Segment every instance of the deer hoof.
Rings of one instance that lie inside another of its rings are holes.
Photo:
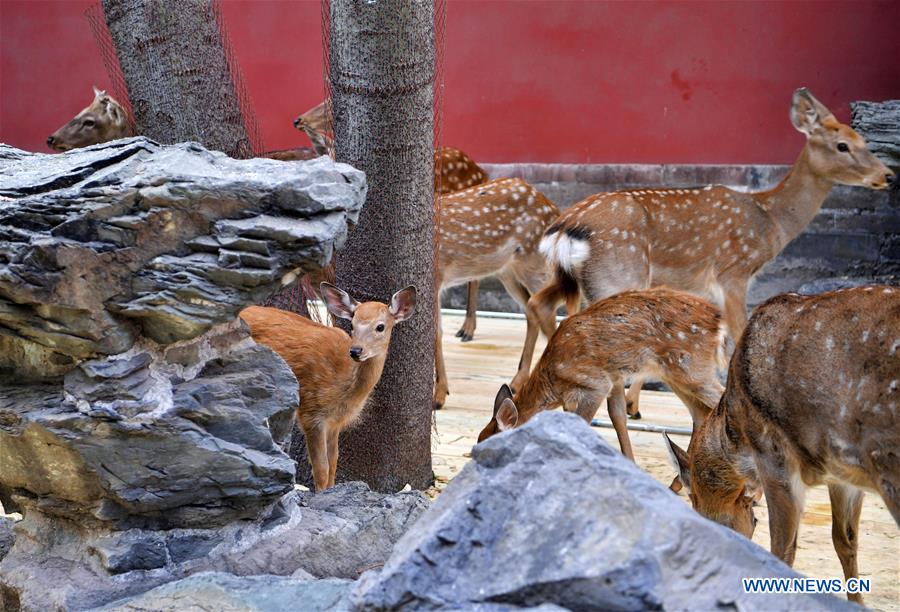
[[[642,417],[642,416],[639,410],[632,415],[629,415],[629,418],[636,420],[640,420]]]
[[[434,400],[433,405],[433,409],[434,411],[441,410],[443,407],[443,403]]]
[[[678,494],[682,489],[683,485],[679,476],[675,476],[675,477],[669,487],[674,493]]]

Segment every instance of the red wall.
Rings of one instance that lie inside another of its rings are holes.
[[[446,33],[444,143],[461,147],[479,161],[737,163],[782,163],[792,161],[803,141],[787,121],[792,89],[805,84],[844,121],[849,120],[849,100],[900,98],[900,38],[896,33],[900,2],[860,0],[821,2],[608,2],[448,0]],[[90,1],[0,0],[0,141],[31,150],[45,150],[45,137],[90,101],[92,83],[105,88],[109,84],[84,12]],[[223,13],[269,150],[309,144],[290,124],[293,118],[322,99],[320,7],[318,0],[223,0]]]

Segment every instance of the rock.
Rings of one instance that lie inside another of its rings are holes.
[[[4,558],[13,545],[15,539],[14,526],[14,520],[0,516],[0,562]]]
[[[339,579],[301,580],[272,575],[241,577],[219,572],[208,572],[194,575],[153,589],[137,596],[118,601],[98,609],[104,611],[129,612],[173,612],[185,610],[214,610],[218,612],[268,612],[280,610],[302,610],[306,612],[350,612],[347,596],[353,582]]]
[[[211,527],[237,519],[252,518],[293,488],[294,462],[280,449],[289,434],[298,400],[297,382],[284,360],[266,347],[256,345],[241,321],[218,326],[202,336],[167,348],[143,339],[119,357],[82,362],[59,383],[28,384],[10,380],[0,385],[0,480],[21,508],[41,510],[45,513],[124,529],[135,528]],[[190,352],[199,358],[187,366],[177,358]]]
[[[70,372],[81,360],[127,352],[142,334],[162,344],[193,339],[216,325],[232,320],[244,306],[262,301],[299,270],[313,270],[331,261],[334,250],[340,248],[364,201],[366,189],[363,173],[324,157],[309,161],[284,162],[268,159],[236,160],[193,143],[163,146],[144,138],[130,138],[53,155],[32,154],[0,144],[0,327],[0,368],[31,379],[54,377]],[[143,383],[134,379],[137,393]]]
[[[856,609],[852,604],[832,596],[745,594],[741,587],[741,577],[799,577],[797,573],[756,545],[728,529],[701,518],[690,507],[598,437],[578,416],[557,412],[543,412],[520,428],[494,437],[474,448],[471,462],[453,480],[431,508],[400,541],[382,571],[364,574],[350,597],[357,610],[414,610],[469,609],[478,605],[533,606],[552,603],[572,610]]]
[[[875,153],[888,165],[895,168],[900,167],[900,100],[889,100],[881,102],[869,102],[865,101],[851,102],[851,126],[865,138],[871,151]]]
[[[209,571],[225,572],[237,576],[262,576],[270,574],[298,579],[328,578],[357,579],[362,572],[383,565],[395,544],[427,508],[427,499],[419,492],[384,495],[370,491],[363,483],[345,483],[322,493],[289,493],[254,521],[234,521],[218,528],[135,529],[113,531],[31,510],[19,524],[22,535],[0,565],[0,610],[6,610],[4,602],[16,601],[24,610],[78,610],[91,609],[200,572]]]

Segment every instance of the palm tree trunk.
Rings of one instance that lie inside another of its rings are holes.
[[[241,83],[224,37],[218,10],[212,0],[102,0],[102,8],[126,85],[138,133],[162,143],[197,141],[210,149],[222,151],[233,157],[248,158],[253,156],[253,130],[246,127],[248,119],[241,109]]]
[[[357,226],[337,260],[337,283],[359,300],[389,300],[393,292],[413,283],[418,289],[418,300],[414,317],[395,328],[385,371],[358,425],[341,436],[338,480],[362,480],[380,491],[396,491],[408,483],[415,488],[427,488],[432,482],[430,435],[432,422],[434,217],[433,206],[433,93],[435,63],[434,0],[393,0],[370,2],[355,0],[330,0],[330,79],[337,160],[365,171],[368,183],[368,196]]]

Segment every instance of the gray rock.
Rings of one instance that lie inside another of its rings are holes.
[[[22,535],[0,565],[0,610],[13,609],[12,602],[26,610],[88,610],[203,571],[218,571],[240,576],[279,575],[302,579],[325,578],[357,579],[362,572],[383,565],[395,544],[427,508],[427,501],[419,491],[387,495],[371,492],[363,483],[345,483],[321,494],[289,493],[254,521],[234,521],[220,528],[183,528],[163,530],[136,529],[115,531],[47,515],[39,510],[31,510],[19,524]]]
[[[284,162],[268,159],[236,160],[189,142],[165,147],[144,138],[129,138],[75,150],[59,155],[32,154],[0,144],[0,323],[5,331],[0,340],[0,369],[12,370],[18,377],[43,378],[66,374],[82,359],[127,352],[142,334],[162,344],[189,340],[232,318],[246,305],[263,301],[297,270],[312,270],[329,262],[335,249],[341,247],[366,195],[363,173],[324,157],[310,161]]]
[[[14,526],[14,520],[0,516],[0,562],[4,558],[13,545],[15,539]]]
[[[348,595],[353,582],[339,579],[302,580],[272,575],[240,577],[225,573],[209,572],[195,575],[158,587],[137,596],[118,601],[98,609],[98,611],[133,612],[177,612],[188,610],[227,612],[269,612],[293,610],[301,610],[305,612],[349,612]]]
[[[896,168],[900,167],[900,100],[889,100],[881,102],[871,102],[865,101],[851,102],[851,126],[866,139],[871,150],[884,160],[886,164]]]
[[[166,349],[144,339],[120,357],[82,362],[59,383],[30,384],[7,380],[0,388],[0,480],[20,507],[61,516],[122,528],[214,527],[236,519],[252,518],[293,488],[294,463],[279,447],[289,433],[298,399],[297,381],[285,362],[267,347],[255,345],[241,321],[219,326],[200,337]],[[166,356],[196,353],[198,360],[187,366]]]
[[[831,596],[761,595],[742,593],[741,577],[800,576],[764,550],[730,530],[702,518],[677,497],[603,441],[576,415],[546,411],[516,430],[493,437],[473,450],[473,459],[398,544],[382,571],[364,574],[351,597],[357,610],[439,610],[491,604],[522,606],[553,604],[575,610],[856,609],[852,604]]]

